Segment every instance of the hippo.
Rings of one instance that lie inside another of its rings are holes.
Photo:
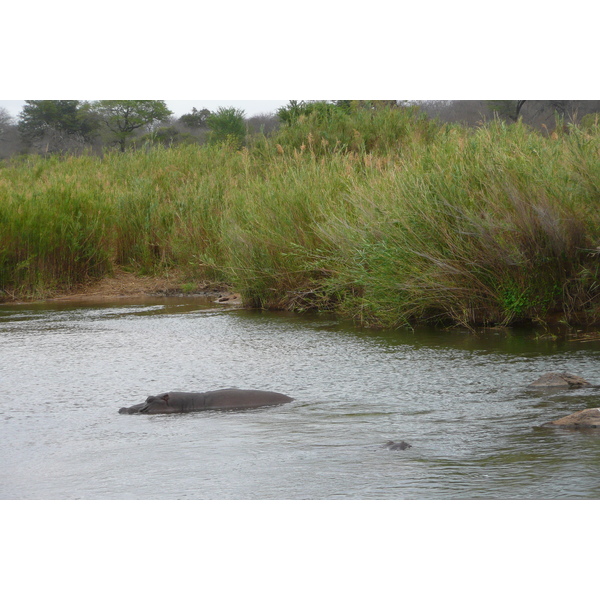
[[[230,389],[223,389],[201,393],[181,392],[170,392],[148,397],[145,402],[128,408],[124,407],[119,410],[119,414],[158,414],[183,413],[210,410],[226,410],[245,409],[284,404],[293,401],[293,398],[283,394],[269,391]]]
[[[554,427],[568,429],[593,429],[600,428],[600,408],[590,408],[577,412],[554,421],[543,424],[542,427]]]
[[[575,389],[585,387],[591,387],[590,383],[581,377],[567,373],[546,373],[527,387],[531,388],[568,389]]]
[[[390,449],[391,450],[405,450],[412,447],[411,445],[403,441],[397,443],[393,441],[389,441],[382,447]]]

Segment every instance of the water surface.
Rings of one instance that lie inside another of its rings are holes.
[[[573,432],[535,429],[536,425],[582,409],[600,405],[599,388],[545,393],[527,391],[525,386],[546,371],[569,371],[600,384],[600,342],[540,341],[531,331],[489,330],[476,334],[459,331],[424,330],[389,332],[362,331],[332,316],[307,316],[249,311],[206,304],[195,299],[171,298],[142,303],[0,306],[0,454],[0,499],[600,499],[600,436]],[[208,412],[183,415],[119,415],[118,408],[143,401],[147,395],[168,391],[203,391],[226,387],[251,388],[279,391],[297,399],[289,405],[239,412]],[[413,447],[394,453],[381,447],[387,440],[405,441]]]

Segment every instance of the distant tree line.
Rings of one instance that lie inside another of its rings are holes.
[[[257,134],[268,136],[307,120],[323,123],[330,122],[339,116],[357,111],[375,111],[382,108],[416,108],[429,118],[444,123],[459,123],[465,126],[479,126],[496,118],[510,123],[521,119],[527,124],[542,131],[552,131],[569,123],[578,123],[600,113],[600,101],[548,100],[434,101],[409,102],[392,100],[365,100],[291,101],[273,114],[263,114],[248,118],[241,109],[222,107],[213,112],[205,108],[192,108],[191,112],[175,118],[163,100],[106,100],[91,102],[75,100],[27,100],[16,120],[4,109],[0,107],[0,159],[19,154],[80,153],[85,151],[99,153],[109,148],[123,150],[157,144],[165,145],[218,143],[226,141],[236,147],[240,147]]]
[[[553,131],[559,123],[561,126],[570,123],[578,124],[588,115],[600,112],[600,100],[498,100],[474,101],[428,101],[419,103],[420,108],[433,118],[437,118],[443,122],[451,122],[460,123],[467,126],[476,126],[494,119],[498,118],[510,123],[522,119],[524,123],[536,129]]]
[[[260,115],[247,119],[243,110],[232,108],[219,108],[215,113],[205,108],[199,109],[194,107],[191,112],[175,118],[164,101],[150,100],[105,100],[93,102],[73,100],[27,100],[16,120],[4,109],[0,107],[0,159],[19,154],[81,153],[85,151],[99,153],[109,148],[116,148],[122,151],[154,144],[172,145],[184,143],[193,144],[215,143],[227,140],[240,147],[245,141],[246,137],[255,133],[270,133],[279,125],[276,115]]]

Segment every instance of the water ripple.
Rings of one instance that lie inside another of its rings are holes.
[[[545,371],[572,371],[600,384],[600,343],[550,345],[525,334],[442,332],[438,331],[392,332],[360,331],[330,316],[318,317],[274,314],[209,307],[191,303],[158,304],[0,309],[0,388],[2,393],[0,498],[173,499],[434,499],[599,498],[600,437],[562,431],[536,430],[535,426],[569,412],[600,404],[599,390],[587,389],[540,394],[527,391],[525,386]],[[226,387],[268,389],[292,395],[297,401],[288,405],[251,411],[147,416],[119,416],[117,408],[142,401],[147,395],[172,390],[201,391]],[[381,447],[387,440],[406,441],[413,447],[395,453]]]

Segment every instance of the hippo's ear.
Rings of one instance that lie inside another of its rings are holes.
[[[168,406],[169,404],[170,397],[168,393],[167,393],[163,395],[162,398]]]

